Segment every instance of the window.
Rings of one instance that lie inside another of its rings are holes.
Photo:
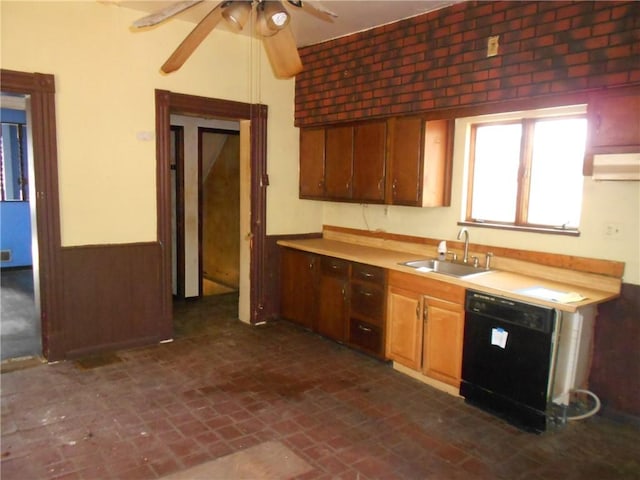
[[[582,173],[587,125],[585,115],[578,116],[527,118],[512,119],[503,121],[471,124],[471,134],[468,187],[465,222],[532,229],[553,229],[577,232],[581,211],[583,178]]]
[[[26,157],[26,142],[25,129],[24,125],[20,124],[1,122],[0,147],[0,201],[28,201],[28,177]]]

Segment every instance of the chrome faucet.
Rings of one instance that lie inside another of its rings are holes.
[[[461,237],[464,233],[464,249],[463,260],[462,258],[463,263],[468,263],[469,238],[469,233],[467,229],[463,227],[463,229],[462,227],[458,233],[457,238],[459,241]]]

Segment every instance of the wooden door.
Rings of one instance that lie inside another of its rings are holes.
[[[318,276],[318,266],[319,260],[317,255],[297,250],[286,248],[282,250],[281,265],[281,316],[311,329],[315,322],[317,280]]]
[[[327,199],[342,200],[349,200],[352,196],[353,150],[353,134],[354,130],[352,126],[343,126],[341,127],[327,127],[326,132],[325,182],[325,195]]]
[[[415,370],[420,370],[421,364],[422,336],[423,332],[422,311],[422,298],[419,293],[391,286],[388,291],[387,302],[386,356],[390,359]]]
[[[604,148],[601,153],[617,153],[619,148],[621,152],[625,151],[625,147],[636,147],[640,145],[640,88],[632,90],[625,89],[616,94],[596,95],[589,99],[588,112],[589,136],[589,142],[591,149],[600,150],[599,146]]]
[[[299,186],[299,197],[317,199],[323,197],[324,193],[325,161],[325,132],[324,128],[316,128],[312,129],[300,129]]]
[[[423,373],[430,377],[459,388],[460,383],[464,326],[464,306],[425,296],[424,303],[425,312],[424,320],[423,365]]]
[[[369,203],[380,203],[384,202],[385,178],[386,143],[386,120],[356,125],[354,132],[353,175],[353,189],[352,196],[354,200]]]
[[[401,205],[420,206],[422,202],[421,186],[423,159],[423,132],[424,120],[419,117],[400,117],[390,120],[391,135],[389,176],[387,189],[388,193],[387,203]]]
[[[347,337],[349,281],[349,262],[347,261],[330,257],[322,257],[322,271],[320,280],[319,313],[316,325],[316,331],[321,334],[338,341],[345,341]]]

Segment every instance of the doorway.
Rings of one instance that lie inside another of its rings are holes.
[[[37,242],[33,241],[35,230],[32,225],[35,218],[35,204],[32,198],[30,186],[34,179],[30,134],[31,134],[29,103],[29,98],[25,95],[10,95],[0,93],[0,121],[1,125],[0,144],[0,292],[2,311],[2,322],[0,322],[0,360],[4,361],[18,358],[42,356],[41,327],[36,299],[39,298],[39,274],[38,265],[33,262],[34,253],[32,248],[37,248]]]
[[[241,174],[241,182],[248,190],[246,194],[241,193],[241,199],[247,199],[248,205],[240,204],[241,218],[240,278],[239,297],[239,319],[248,323],[257,323],[263,320],[265,263],[266,223],[266,190],[268,183],[266,172],[266,141],[267,107],[259,104],[251,104],[179,94],[167,91],[156,90],[156,130],[158,163],[157,174],[158,196],[158,237],[163,249],[163,262],[161,273],[163,289],[166,293],[162,299],[161,307],[166,320],[164,324],[168,330],[167,338],[171,337],[172,314],[171,285],[171,249],[164,246],[171,246],[171,171],[170,167],[171,147],[170,131],[171,115],[182,115],[206,118],[215,118],[240,122],[240,162],[247,167]],[[185,244],[185,252],[190,247]],[[188,223],[185,219],[185,229]]]
[[[209,296],[237,292],[240,286],[240,212],[240,137],[239,130],[229,130],[214,128],[198,127],[199,196],[200,278],[200,296]]]
[[[22,96],[26,101],[27,125],[31,132],[28,136],[28,151],[33,173],[29,187],[31,219],[31,244],[34,286],[34,305],[41,334],[41,355],[50,360],[62,358],[65,346],[61,328],[60,302],[62,297],[62,287],[59,281],[62,269],[60,234],[60,227],[55,106],[55,83],[53,75],[47,74],[19,72],[1,69],[0,80],[3,95]]]

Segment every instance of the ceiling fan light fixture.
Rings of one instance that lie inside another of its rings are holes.
[[[251,13],[251,1],[239,0],[241,1],[236,1],[226,2],[226,5],[223,5],[222,14],[223,17],[227,22],[231,26],[238,31],[242,30]]]
[[[290,20],[290,16],[289,14],[280,1],[264,0],[259,4],[258,19],[258,27],[261,28],[266,27],[271,33],[265,36],[273,35],[287,26]]]

